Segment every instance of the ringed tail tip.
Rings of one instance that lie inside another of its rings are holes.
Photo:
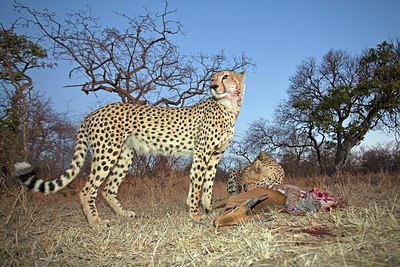
[[[32,173],[33,171],[32,165],[27,162],[19,162],[14,164],[14,175],[19,179],[21,179],[28,174]]]

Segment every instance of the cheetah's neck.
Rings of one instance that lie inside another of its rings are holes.
[[[243,90],[240,94],[238,91],[231,92],[233,93],[229,93],[224,97],[217,100],[217,101],[224,106],[234,114],[235,118],[237,118],[239,114],[242,104],[244,92],[244,88]]]

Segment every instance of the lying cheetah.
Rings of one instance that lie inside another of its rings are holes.
[[[29,163],[24,162],[15,164],[15,174],[31,191],[39,191],[46,194],[57,192],[71,182],[78,174],[90,147],[93,153],[90,177],[80,194],[83,210],[90,225],[95,225],[101,222],[95,203],[100,185],[107,179],[102,195],[114,211],[119,215],[130,217],[136,217],[134,212],[124,210],[117,198],[118,189],[136,153],[148,155],[193,155],[193,161],[189,176],[190,180],[190,186],[187,201],[189,208],[189,215],[194,221],[199,221],[203,215],[200,214],[200,202],[206,212],[212,210],[211,203],[213,185],[216,169],[222,155],[232,140],[234,133],[234,127],[240,110],[245,89],[244,79],[246,74],[229,71],[215,73],[211,79],[211,89],[212,97],[192,106],[181,108],[142,106],[125,103],[116,103],[107,105],[89,114],[82,123],[78,133],[74,155],[71,165],[61,176],[54,180],[46,182],[36,176],[35,172]]]
[[[246,167],[242,171],[236,170],[232,170],[229,176],[229,179],[227,185],[227,189],[229,194],[237,194],[243,191],[247,191],[259,187],[270,188],[276,185],[282,184],[285,175],[284,170],[281,165],[274,160],[270,155],[265,152],[261,152],[252,164]]]
[[[238,169],[233,169],[229,174],[229,176],[227,184],[227,190],[230,195],[237,194],[239,194],[241,191],[241,187],[242,171]]]

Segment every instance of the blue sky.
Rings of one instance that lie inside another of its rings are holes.
[[[318,61],[330,49],[343,49],[353,53],[360,53],[363,49],[373,47],[386,39],[400,37],[400,1],[396,0],[347,0],[325,1],[321,0],[303,1],[270,1],[266,0],[250,1],[231,0],[227,1],[195,1],[169,0],[169,9],[178,9],[174,17],[182,23],[185,35],[175,40],[183,54],[202,52],[210,54],[224,50],[228,56],[239,55],[244,51],[257,65],[256,69],[248,72],[246,83],[246,93],[242,110],[237,124],[236,133],[241,134],[248,128],[249,123],[260,117],[272,120],[275,106],[286,97],[286,91],[289,85],[289,77],[294,74],[298,65],[307,57],[315,57]],[[46,93],[58,111],[71,110],[78,118],[96,107],[99,100],[103,103],[117,101],[109,94],[102,94],[86,96],[79,88],[63,88],[63,86],[75,82],[68,79],[68,64],[62,64],[58,69],[35,73],[35,88]],[[60,18],[71,9],[84,9],[86,5],[90,5],[95,16],[100,17],[102,23],[111,26],[117,26],[120,21],[111,11],[134,15],[142,14],[144,5],[151,11],[161,11],[164,5],[162,0],[116,0],[112,1],[76,0],[63,1],[41,0],[33,1],[21,0],[20,2],[39,10],[45,8],[55,12]],[[0,21],[6,26],[19,15],[13,11],[11,0],[2,0],[0,4]],[[377,141],[384,142],[392,138],[381,134],[373,133],[368,136],[366,145]]]

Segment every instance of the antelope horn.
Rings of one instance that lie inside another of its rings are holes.
[[[266,194],[264,195],[258,196],[252,199],[246,201],[243,205],[244,205],[250,209],[251,209],[255,206],[260,202],[264,201],[264,200],[269,198],[270,197]]]
[[[261,218],[261,215],[251,213],[251,209],[260,202],[268,198],[268,195],[263,195],[247,200],[244,204],[236,205],[231,209],[227,211],[215,219],[213,223],[215,227],[220,227],[225,226],[234,225],[250,220],[254,218]]]

